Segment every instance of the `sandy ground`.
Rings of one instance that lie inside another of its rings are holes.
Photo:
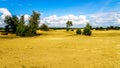
[[[120,31],[93,31],[93,35],[89,37],[90,36],[87,36],[75,35],[75,32],[67,32],[64,30],[55,30],[57,31],[39,32],[44,34],[39,36],[33,37],[27,37],[25,38],[17,37],[14,35],[4,36],[0,36],[0,68],[120,68]]]

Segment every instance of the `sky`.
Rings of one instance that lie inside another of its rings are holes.
[[[5,26],[4,21],[4,17],[7,15],[16,15],[18,16],[25,15],[25,20],[29,20],[28,19],[32,13],[32,11],[36,11],[40,12],[41,16],[41,20],[40,25],[44,23],[51,27],[65,27],[65,25],[66,21],[71,20],[73,23],[73,27],[84,27],[87,22],[88,22],[93,26],[95,27],[100,26],[104,26],[104,27],[112,25],[116,26],[120,26],[120,0],[0,0],[0,27],[4,27]]]

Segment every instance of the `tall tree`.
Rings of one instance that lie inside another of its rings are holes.
[[[24,15],[22,15],[20,19],[19,23],[24,24],[25,24]]]
[[[15,33],[16,32],[16,28],[18,24],[19,20],[17,16],[11,16],[13,17],[9,16],[6,16],[4,22],[8,25],[5,26],[5,30],[8,31],[10,31],[10,28],[12,32]]]
[[[10,16],[5,16],[4,22],[6,23],[5,30],[7,32],[9,32],[9,28],[12,23],[12,17]]]
[[[72,26],[73,26],[72,21],[67,21],[66,23],[67,31],[69,31],[71,25]]]
[[[24,15],[20,17],[19,22],[17,27],[16,34],[18,36],[25,36],[26,26],[23,24],[25,24]]]
[[[13,15],[15,16],[12,16],[12,25],[10,25],[12,28],[12,32],[15,33],[16,31],[16,29],[18,25],[19,20],[17,16]]]
[[[38,29],[39,24],[40,20],[39,22],[40,18],[40,13],[33,11],[33,13],[30,18],[29,22],[29,26],[31,30],[30,31],[35,34],[36,34],[36,30]]]

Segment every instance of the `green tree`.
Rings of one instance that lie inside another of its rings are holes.
[[[10,31],[11,28],[12,33],[15,33],[16,32],[16,28],[19,20],[17,16],[6,16],[4,22],[8,25],[5,26],[5,30],[8,31]]]
[[[15,33],[16,31],[16,29],[18,25],[19,20],[17,16],[13,15],[15,16],[12,16],[12,22],[11,26],[12,28],[12,32]]]
[[[82,33],[81,29],[77,29],[76,32],[76,34],[82,34]]]
[[[33,11],[33,13],[30,18],[29,20],[29,24],[27,25],[25,25],[24,15],[20,17],[20,18],[19,20],[17,16],[6,16],[4,22],[8,25],[5,26],[5,30],[8,31],[12,31],[12,32],[17,34],[15,35],[22,36],[32,36],[36,35],[36,31],[38,28],[40,20],[40,14],[37,12]]]
[[[25,24],[24,15],[22,15],[19,21],[19,23],[23,24],[24,25]]]
[[[88,36],[92,35],[91,26],[91,25],[87,23],[87,24],[83,31],[83,35],[88,35]]]
[[[40,28],[41,30],[48,31],[49,30],[48,25],[44,24],[42,24]]]
[[[87,23],[86,27],[90,28],[91,30],[92,28],[92,26],[88,23]]]
[[[6,23],[5,29],[7,33],[8,32],[11,31],[9,29],[11,28],[9,28],[12,23],[12,17],[10,16],[5,16],[4,22]]]
[[[38,28],[40,20],[40,13],[33,11],[33,13],[30,18],[29,23],[30,32],[33,32],[30,34],[34,34],[32,35],[36,34],[36,31]]]
[[[72,26],[73,26],[72,21],[67,21],[66,25],[67,29],[65,30],[69,31],[71,25]]]
[[[16,35],[21,36],[25,36],[26,30],[26,26],[24,25],[25,21],[24,19],[24,15],[22,16],[21,16],[17,27],[16,34]]]

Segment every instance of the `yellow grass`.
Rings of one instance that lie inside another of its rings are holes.
[[[75,35],[75,32],[67,32],[64,30],[58,30],[54,31],[50,31],[46,32],[38,31],[38,32],[43,34],[41,36],[31,37],[21,38],[23,37],[16,37],[15,35],[5,36],[6,37],[0,36],[0,68],[41,68],[120,68],[120,31],[93,31],[93,35],[89,37],[90,36],[85,36]]]

